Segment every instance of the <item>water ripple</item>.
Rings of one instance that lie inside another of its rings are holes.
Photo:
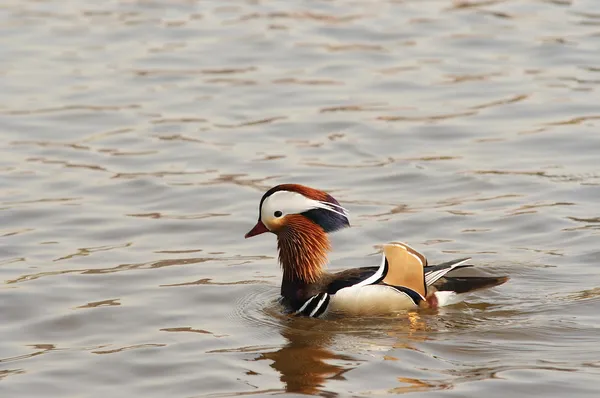
[[[597,3],[588,0],[519,2],[502,0],[353,2],[344,0],[303,3],[288,2],[159,0],[145,1],[78,2],[5,0],[0,28],[3,84],[0,94],[0,240],[0,353],[0,374],[3,396],[114,396],[173,397],[298,394],[333,397],[406,394],[502,397],[531,395],[532,388],[544,397],[598,396],[598,340],[598,235],[599,64]],[[383,317],[317,320],[286,316],[278,302],[280,277],[275,240],[270,233],[246,241],[242,236],[256,221],[259,199],[273,185],[291,181],[327,190],[351,211],[351,227],[332,236],[331,269],[377,264],[378,247],[386,241],[403,240],[422,250],[433,263],[469,254],[481,272],[511,276],[509,284],[471,295],[461,304],[434,311],[410,311]]]

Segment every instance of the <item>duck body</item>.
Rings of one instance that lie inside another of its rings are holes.
[[[428,265],[426,257],[405,243],[393,242],[384,245],[380,265],[346,270],[335,273],[328,273],[324,271],[330,246],[327,234],[349,226],[347,211],[332,197],[325,192],[294,184],[284,184],[272,188],[261,198],[258,222],[252,230],[246,234],[247,238],[266,232],[276,233],[278,239],[279,261],[283,269],[283,276],[281,288],[281,302],[289,313],[298,316],[323,317],[329,314],[360,315],[387,314],[409,309],[424,308],[435,308],[459,301],[461,295],[480,289],[499,285],[507,281],[508,277],[480,276],[453,276],[456,270],[473,266],[467,263],[471,258],[463,258],[432,266]]]

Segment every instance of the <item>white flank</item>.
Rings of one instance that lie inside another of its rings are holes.
[[[350,287],[339,290],[336,294],[331,296],[331,298],[328,310],[336,312],[338,311],[346,314],[357,315],[380,314],[386,314],[395,311],[400,311],[417,307],[411,298],[405,293],[397,290],[389,286],[379,285],[359,286],[355,285]]]

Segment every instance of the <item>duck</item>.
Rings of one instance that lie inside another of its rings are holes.
[[[331,245],[328,235],[350,226],[348,211],[331,195],[321,190],[298,184],[283,184],[272,187],[260,199],[258,221],[244,237],[249,238],[269,232],[277,236],[278,260],[283,272],[280,294],[280,301],[287,313],[297,316],[319,318],[334,314],[353,315],[385,315],[413,309],[434,309],[459,302],[464,295],[473,291],[500,285],[508,280],[508,276],[465,276],[457,274],[457,270],[472,267],[469,257],[445,262],[435,265],[429,265],[426,256],[404,242],[392,242],[384,244],[379,265],[349,269],[337,272],[328,272],[326,268]]]

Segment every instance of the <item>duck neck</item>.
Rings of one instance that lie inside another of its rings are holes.
[[[327,262],[327,254],[330,250],[330,242],[327,235],[321,227],[302,216],[290,217],[289,223],[278,232],[278,241],[279,261],[283,270],[282,295],[285,287],[294,287],[295,290],[303,290],[310,285],[313,285],[319,282],[325,273],[324,268]]]

